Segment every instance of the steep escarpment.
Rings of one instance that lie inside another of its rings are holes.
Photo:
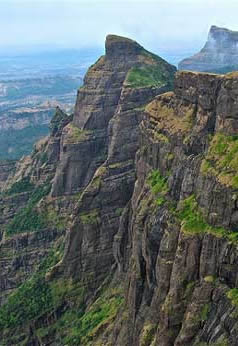
[[[229,30],[225,28],[215,27],[217,26],[212,26],[209,32],[208,39],[205,45],[200,52],[189,58],[185,59],[179,63],[179,70],[187,70],[207,72],[225,73],[237,70],[238,66],[238,32]]]
[[[98,60],[89,70],[85,78],[84,86],[79,90],[73,119],[58,109],[51,123],[51,136],[38,143],[32,155],[19,162],[15,173],[10,176],[2,197],[5,208],[8,198],[26,198],[25,205],[13,203],[13,210],[4,220],[1,245],[4,253],[10,254],[8,263],[3,262],[4,275],[3,280],[9,276],[14,284],[9,289],[4,286],[2,290],[4,297],[0,317],[3,343],[8,345],[24,343],[28,345],[48,344],[63,345],[87,344],[96,339],[101,327],[104,331],[110,329],[124,300],[122,285],[114,275],[117,267],[113,253],[115,236],[119,228],[120,218],[129,203],[133,192],[135,180],[135,154],[139,147],[139,127],[144,111],[145,105],[157,95],[172,88],[175,68],[160,58],[147,51],[134,41],[117,36],[109,35],[106,42],[106,55]],[[12,263],[21,252],[28,254],[29,261],[18,261],[23,266],[13,267]],[[23,243],[23,252],[13,244]],[[18,271],[26,273],[17,280]],[[39,256],[34,252],[38,248]],[[11,289],[13,293],[7,298]]]
[[[116,253],[119,264],[118,268],[127,268],[124,272],[128,282],[126,298],[127,314],[121,315],[114,330],[114,336],[111,340],[113,345],[157,345],[162,346],[177,345],[237,345],[237,269],[237,239],[238,233],[236,196],[237,192],[237,151],[236,104],[233,94],[236,90],[237,75],[221,76],[182,72],[177,75],[174,93],[167,93],[157,97],[148,105],[141,126],[140,150],[137,155],[137,179],[127,220],[122,223],[130,226],[122,229],[121,240],[130,232],[131,255],[124,254],[122,243],[118,244]]]
[[[237,73],[222,75],[187,72],[178,72],[173,83],[174,68],[144,49],[134,41],[116,36],[108,36],[106,43],[106,55],[91,67],[79,92],[74,115],[69,117],[58,108],[51,124],[51,136],[38,144],[32,155],[18,163],[16,172],[6,178],[1,199],[1,242],[0,261],[2,270],[0,277],[0,336],[2,345],[34,345],[180,346],[236,346],[238,337],[238,280],[237,276],[238,212],[238,180]]]

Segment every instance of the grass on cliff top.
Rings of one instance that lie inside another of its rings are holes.
[[[158,56],[143,49],[142,48],[139,58],[140,63],[141,61],[142,66],[133,67],[128,73],[126,81],[129,86],[133,88],[146,87],[154,86],[159,87],[166,85],[171,88],[173,87],[174,76],[176,69],[175,67],[169,64],[164,60]]]
[[[217,133],[213,138],[210,144],[208,152],[205,158],[202,163],[201,168],[201,173],[205,175],[211,175],[215,176],[220,183],[225,186],[234,188],[238,188],[238,136],[228,136],[221,133]]]
[[[222,227],[215,227],[208,224],[205,219],[200,208],[199,207],[194,195],[191,196],[184,200],[180,202],[178,216],[181,222],[181,230],[186,234],[201,234],[210,233],[219,238],[223,237],[233,243],[237,243],[238,239],[238,232],[228,230]]]
[[[151,66],[135,67],[130,70],[127,77],[127,83],[130,87],[134,88],[141,87],[145,87],[154,86],[159,87],[165,84],[165,80],[161,71],[159,67],[155,65],[156,66]]]

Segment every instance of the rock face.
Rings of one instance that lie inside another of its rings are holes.
[[[109,123],[113,116],[121,112],[123,98],[128,97],[128,104],[124,102],[129,110],[135,108],[140,108],[156,95],[171,88],[175,68],[159,58],[148,52],[137,43],[131,40],[123,38],[117,36],[109,35],[106,41],[106,55],[100,58],[89,70],[85,77],[84,86],[79,90],[74,114],[73,121],[68,127],[64,128],[61,144],[60,161],[53,184],[52,195],[55,196],[80,192],[87,186],[97,169],[106,161],[107,157],[109,134]],[[136,83],[141,87],[137,90]]]
[[[238,32],[233,31],[223,28],[212,26],[209,33],[207,42],[201,51],[193,56],[189,58],[182,60],[179,64],[179,70],[186,70],[206,72],[225,73],[237,70],[238,68]]]
[[[0,338],[3,345],[44,345],[61,346],[65,345],[150,346],[175,346],[238,345],[238,274],[237,270],[238,218],[237,192],[238,188],[238,152],[237,103],[238,77],[236,73],[221,75],[187,72],[177,73],[171,90],[175,69],[131,40],[110,35],[106,42],[106,55],[91,67],[85,78],[85,86],[80,89],[73,118],[58,110],[52,121],[52,136],[37,145],[31,157],[18,163],[18,171],[9,178],[0,200],[2,209],[0,254],[1,276]]]
[[[156,97],[146,108],[146,113],[141,125],[141,143],[137,158],[137,180],[132,198],[128,221],[131,238],[131,251],[129,256],[124,254],[122,244],[118,245],[116,254],[121,268],[126,268],[125,274],[128,279],[127,297],[128,319],[122,318],[120,330],[115,327],[115,338],[111,340],[113,345],[157,345],[162,346],[177,345],[237,345],[237,320],[234,313],[237,309],[228,298],[237,290],[237,275],[235,267],[237,256],[236,240],[238,225],[235,220],[237,212],[234,202],[234,195],[237,187],[232,180],[237,173],[237,168],[230,169],[219,166],[230,152],[229,138],[236,141],[237,128],[235,124],[226,123],[227,116],[235,117],[236,111],[230,112],[235,101],[226,94],[230,84],[237,83],[237,77],[200,74],[182,72],[177,74],[174,93],[169,93]],[[122,239],[126,237],[129,228],[124,228]],[[233,152],[231,161],[237,157],[237,149]]]
[[[1,191],[5,184],[9,176],[14,170],[15,166],[15,162],[13,161],[8,161],[4,160],[6,161],[0,161],[0,191]]]

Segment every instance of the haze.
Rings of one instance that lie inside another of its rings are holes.
[[[238,2],[231,0],[190,0],[140,1],[136,0],[122,1],[108,1],[92,0],[84,1],[76,0],[72,1],[43,0],[39,1],[1,0],[0,9],[0,53],[3,54],[10,51],[21,51],[46,48],[54,49],[56,47],[78,48],[91,47],[103,47],[105,38],[108,33],[113,33],[133,38],[149,49],[157,52],[162,51],[178,52],[195,51],[204,45],[210,25],[215,25],[227,27],[234,30],[238,30],[238,25],[234,13],[238,13]]]

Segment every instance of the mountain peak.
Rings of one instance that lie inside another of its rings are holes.
[[[142,49],[143,51],[143,47],[141,46],[135,41],[131,39],[125,37],[109,34],[106,38],[105,48],[106,50],[106,56],[113,57],[111,56],[130,55],[134,55],[138,54]]]
[[[238,33],[237,31],[233,31],[226,28],[220,27],[214,25],[212,26],[211,26],[208,37],[208,42],[212,39],[217,41],[218,43],[225,40],[230,42],[230,44],[234,44],[235,41],[235,44],[238,40]]]
[[[179,69],[186,70],[190,70],[204,72],[210,72],[223,73],[230,72],[236,70],[238,66],[237,62],[238,56],[238,31],[234,31],[224,28],[213,25],[209,31],[208,38],[206,43],[200,52],[197,53],[193,56],[185,59],[179,63]]]

